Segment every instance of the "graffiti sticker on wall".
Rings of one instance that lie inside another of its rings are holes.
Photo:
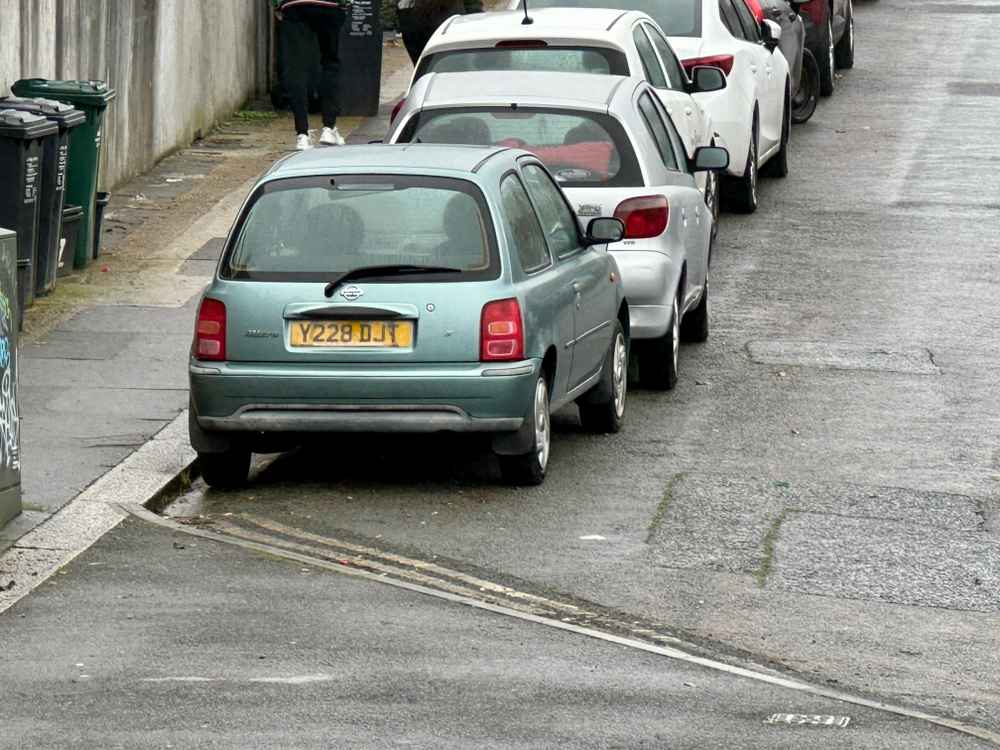
[[[15,353],[12,349],[15,322],[13,316],[10,302],[7,296],[0,292],[0,465],[9,470],[16,471],[20,470],[19,439],[19,423],[16,386],[17,382]]]

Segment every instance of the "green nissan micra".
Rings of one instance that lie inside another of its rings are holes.
[[[619,431],[625,414],[629,316],[616,265],[605,245],[621,240],[623,226],[617,218],[596,218],[583,233],[560,189],[537,157],[511,148],[419,145],[317,149],[281,160],[254,186],[229,236],[215,275],[200,304],[190,362],[190,437],[207,483],[228,488],[247,482],[251,453],[290,447],[325,434],[351,432],[425,433],[443,431],[489,433],[505,480],[517,484],[542,483],[550,453],[550,412],[576,400],[585,427],[602,432]]]

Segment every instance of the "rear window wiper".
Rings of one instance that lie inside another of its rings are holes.
[[[338,274],[326,285],[324,293],[327,298],[331,297],[339,286],[348,281],[364,278],[387,276],[396,276],[416,274],[451,273],[462,273],[463,269],[453,267],[405,264],[370,266],[358,268]]]

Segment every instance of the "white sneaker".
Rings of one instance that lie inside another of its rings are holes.
[[[311,149],[313,147],[309,137],[307,134],[299,134],[296,138],[296,143],[295,148],[299,151],[303,151]]]
[[[346,141],[340,133],[337,127],[329,128],[324,126],[321,135],[319,143],[326,146],[341,146],[345,145]]]

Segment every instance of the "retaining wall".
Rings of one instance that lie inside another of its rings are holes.
[[[8,95],[10,85],[19,78],[96,79],[106,80],[119,92],[106,117],[101,185],[107,189],[145,170],[169,152],[192,141],[199,130],[204,131],[267,88],[270,53],[270,16],[268,0],[0,0],[0,95]]]

